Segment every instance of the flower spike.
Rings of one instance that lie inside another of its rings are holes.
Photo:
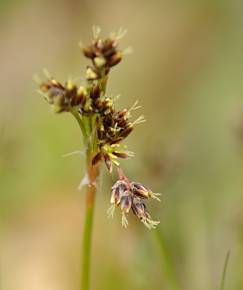
[[[120,166],[120,159],[127,159],[133,157],[135,154],[127,149],[122,143],[133,131],[136,125],[143,123],[145,119],[143,115],[133,118],[134,112],[142,107],[135,101],[132,106],[117,110],[115,104],[118,98],[114,98],[106,93],[107,82],[110,71],[121,62],[128,50],[121,50],[119,47],[119,40],[126,34],[126,30],[120,29],[116,34],[114,33],[106,38],[101,38],[101,29],[95,25],[93,28],[93,39],[89,45],[79,44],[81,50],[84,56],[91,61],[87,67],[85,77],[81,84],[77,84],[78,79],[69,79],[63,83],[57,80],[45,69],[43,70],[46,80],[42,82],[39,77],[35,78],[40,88],[40,92],[56,113],[71,113],[77,121],[82,131],[85,144],[85,153],[89,156],[88,160],[90,164],[87,169],[87,173],[79,185],[79,190],[88,185],[89,188],[96,187],[96,179],[93,181],[93,176],[89,174],[92,170],[99,172],[100,164],[104,163],[110,175],[115,167],[118,174],[118,179],[111,188],[110,207],[107,211],[108,216],[113,217],[115,209],[119,207],[122,217],[122,226],[128,227],[128,216],[131,212],[149,229],[155,228],[159,223],[158,221],[153,221],[147,209],[145,202],[151,199],[160,201],[160,194],[154,192],[139,182],[131,181],[124,174]]]

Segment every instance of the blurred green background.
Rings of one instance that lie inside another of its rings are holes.
[[[157,235],[131,217],[129,229],[125,230],[121,227],[119,214],[112,220],[107,219],[106,212],[109,201],[109,189],[113,181],[105,170],[102,176],[102,190],[98,193],[96,206],[92,260],[92,289],[141,290],[208,290],[219,289],[224,260],[227,250],[231,252],[227,273],[225,289],[243,290],[243,136],[240,132],[243,109],[243,2],[238,0],[206,1],[164,1],[126,0],[120,1],[68,0],[56,1],[0,0],[1,64],[0,74],[1,84],[0,109],[0,178],[1,290],[79,290],[80,256],[80,246],[82,235],[84,194],[78,191],[77,187],[84,173],[84,158],[78,155],[64,158],[63,154],[83,149],[78,126],[69,114],[54,115],[45,101],[34,90],[38,87],[32,80],[33,73],[40,73],[44,66],[59,80],[64,81],[68,76],[79,77],[83,75],[87,61],[83,58],[77,45],[80,40],[89,44],[92,24],[101,25],[103,35],[123,27],[128,29],[128,33],[121,43],[122,48],[132,45],[134,53],[126,57],[122,63],[112,71],[107,91],[113,95],[121,94],[119,106],[128,106],[139,98],[147,122],[138,127],[127,141],[130,150],[136,152],[136,157],[123,163],[128,176],[149,186],[156,192],[163,192],[163,202],[159,204],[152,202],[148,205],[153,217],[162,220]]]

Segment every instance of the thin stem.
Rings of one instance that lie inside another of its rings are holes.
[[[83,235],[82,255],[81,282],[81,290],[88,290],[90,282],[90,261],[92,242],[92,233],[93,219],[95,202],[96,186],[96,180],[99,174],[99,168],[92,166],[90,155],[92,154],[87,153],[87,172],[89,180],[89,183],[87,187],[86,196],[86,204],[85,221]]]
[[[82,259],[81,280],[81,290],[88,290],[89,288],[90,266],[90,262],[91,246],[92,238],[91,240],[92,234],[93,217],[94,211],[95,191],[96,191],[94,186],[91,186],[87,188],[86,199],[86,203],[85,222],[83,234],[83,241],[82,252],[83,256]]]
[[[225,281],[227,269],[228,264],[230,256],[230,251],[228,251],[225,258],[223,270],[221,279],[220,290],[224,290]]]
[[[90,267],[92,240],[92,232],[94,211],[96,190],[96,181],[99,174],[99,166],[92,166],[92,159],[96,153],[97,147],[97,143],[95,131],[95,127],[96,115],[93,115],[93,117],[81,120],[81,119],[77,111],[72,112],[72,113],[78,122],[83,134],[84,138],[87,148],[86,154],[87,162],[87,170],[88,182],[86,194],[86,206],[84,226],[83,237],[82,251],[81,270],[81,290],[89,290],[90,280]],[[108,76],[101,78],[102,90],[105,95],[107,80]]]

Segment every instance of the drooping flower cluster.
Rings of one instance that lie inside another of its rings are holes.
[[[159,221],[153,221],[146,207],[145,200],[152,198],[160,201],[159,197],[160,195],[159,193],[155,193],[150,190],[140,183],[136,182],[130,182],[128,178],[124,174],[120,168],[118,170],[119,180],[114,184],[112,188],[110,201],[111,205],[107,212],[110,217],[113,217],[114,212],[116,207],[120,207],[121,212],[122,216],[122,225],[127,228],[128,222],[126,216],[131,210],[135,216],[138,217],[145,226],[150,229],[155,228],[159,223]]]
[[[92,148],[92,158],[91,162],[92,166],[99,166],[100,162],[103,161],[111,174],[114,165],[119,168],[120,164],[117,159],[131,157],[135,154],[126,149],[121,143],[133,130],[135,125],[144,122],[143,116],[139,116],[135,121],[131,121],[132,113],[139,108],[137,101],[128,109],[117,110],[114,106],[114,98],[106,95],[106,86],[109,73],[111,68],[118,64],[122,59],[124,52],[118,49],[118,41],[121,35],[115,36],[111,36],[103,40],[99,37],[100,32],[99,29],[95,29],[92,44],[88,46],[81,46],[84,56],[91,60],[92,64],[87,66],[86,71],[86,83],[81,85],[75,84],[72,80],[68,80],[64,85],[47,73],[47,80],[40,83],[40,89],[45,98],[52,106],[56,113],[67,112],[71,112],[78,121],[87,144],[87,148]],[[127,226],[126,214],[132,209],[133,213],[149,228],[155,227],[158,223],[152,221],[143,200],[149,197],[158,199],[156,194],[146,188],[139,183],[131,182],[124,178],[116,183],[112,188],[112,194],[111,201],[113,205],[120,206],[123,216],[123,225]]]

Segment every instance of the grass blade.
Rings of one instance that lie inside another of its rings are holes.
[[[228,251],[225,258],[223,269],[221,280],[220,286],[220,290],[224,290],[226,276],[228,264],[230,256],[230,251]]]

